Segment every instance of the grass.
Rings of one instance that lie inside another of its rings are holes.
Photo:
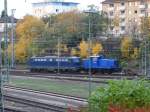
[[[63,94],[67,95],[71,95],[81,97],[87,98],[88,96],[89,90],[89,86],[88,84],[90,83],[84,82],[67,81],[62,80],[48,79],[31,78],[23,77],[11,77],[10,80],[10,84],[18,87],[23,87],[32,89],[36,90],[40,90],[50,92],[54,92]],[[93,91],[99,86],[104,86],[104,84],[99,85],[101,84],[92,83],[91,86],[92,84],[92,91]]]

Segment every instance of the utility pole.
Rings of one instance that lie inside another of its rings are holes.
[[[58,40],[58,45],[57,54],[58,52],[57,56],[58,60],[57,58],[58,66],[57,71],[58,69],[57,74],[60,74],[60,39],[58,34],[57,40],[58,38],[57,42]]]
[[[147,43],[145,38],[145,68],[144,73],[146,77],[147,75]]]
[[[2,80],[3,82],[2,75],[2,51],[1,46],[2,48],[1,44],[2,40],[2,35],[0,35],[0,112],[2,111],[3,112],[3,89]]]
[[[144,36],[144,41],[145,41],[145,71],[144,71],[145,76],[147,76],[147,42],[146,41],[147,39],[146,38],[147,38],[147,34]],[[147,21],[147,18],[148,18],[148,10],[147,9],[148,9],[148,3],[147,3],[147,0],[146,0],[146,4],[145,4],[145,17]],[[148,30],[148,29],[147,29]],[[147,33],[147,32],[146,32]]]
[[[12,47],[12,51],[11,54],[12,52],[11,61],[11,68],[14,68],[15,61],[14,48],[14,15],[15,9],[12,9],[11,12],[12,13],[11,18],[12,29],[11,30],[11,43],[12,45],[11,49]]]
[[[5,75],[7,79],[6,79],[8,82],[8,70],[9,66],[8,61],[8,55],[7,51],[8,41],[8,37],[7,28],[8,30],[7,21],[8,16],[7,13],[7,0],[4,0],[4,73],[1,68],[0,84],[0,88],[1,86],[0,91],[0,112],[4,112],[4,107],[3,92],[3,80],[4,82],[3,77],[4,79],[3,75]],[[2,52],[1,53],[2,55]]]
[[[91,83],[92,77],[91,64],[91,51],[92,53],[91,49],[92,51],[91,45],[92,47],[91,34],[91,24],[90,11],[89,14],[89,29],[88,27],[89,33],[89,43],[88,41],[89,45],[89,96],[91,96]]]
[[[58,35],[57,40],[57,45],[58,43],[57,50],[57,74],[60,74],[60,38],[58,34],[57,37]],[[56,10],[56,14],[57,14],[59,10],[57,8]]]
[[[91,63],[92,59],[91,61],[92,49],[92,44],[91,31],[91,14],[96,13],[98,12],[94,9],[92,8],[91,8],[87,11],[84,12],[89,14],[89,18],[88,25],[89,23],[88,29],[89,35],[88,39],[89,49],[88,50],[89,54],[89,58],[88,56],[89,60],[89,69],[88,73],[89,83],[89,96],[91,96],[92,89],[91,91],[92,87],[92,83],[91,85],[92,77],[92,72],[91,67],[92,67]]]

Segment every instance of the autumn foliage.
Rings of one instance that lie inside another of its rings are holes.
[[[121,47],[122,57],[126,58],[130,58],[130,53],[132,49],[132,39],[128,37],[124,37],[121,42]]]
[[[103,49],[103,48],[102,44],[97,42],[97,43],[93,45],[92,50],[92,54],[95,55],[99,55],[99,54]]]
[[[88,43],[86,41],[82,41],[79,46],[80,52],[80,57],[85,58],[88,56]]]
[[[25,61],[30,54],[27,52],[29,51],[33,48],[31,48],[32,41],[33,43],[33,38],[41,38],[38,36],[40,36],[44,29],[44,23],[39,19],[35,17],[31,16],[25,16],[24,18],[17,23],[16,29],[17,43],[15,45],[15,50],[16,60],[20,62],[25,62]],[[10,54],[11,45],[9,45],[8,50]]]
[[[85,58],[89,56],[89,53],[90,47],[88,43],[89,42],[84,41],[81,41],[79,45],[80,53],[79,52],[80,57]],[[91,54],[92,55],[98,55],[102,52],[103,48],[101,43],[97,42],[96,43],[92,43]]]
[[[124,37],[121,42],[121,49],[122,57],[128,59],[137,59],[139,55],[139,50],[136,46],[134,49],[133,42],[132,38],[128,37]]]

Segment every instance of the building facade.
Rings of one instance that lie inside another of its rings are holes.
[[[62,0],[44,0],[42,1],[37,1],[39,2],[32,3],[33,15],[39,17],[48,16],[46,15],[52,14],[66,12],[73,10],[76,10],[78,6],[79,3],[71,2],[65,2]]]
[[[0,19],[0,40],[1,38],[3,42],[4,39],[4,34],[5,22],[5,18],[3,17],[1,18]],[[8,29],[11,29],[12,27],[12,17],[10,15],[7,19],[7,23]],[[16,24],[18,20],[19,19],[14,18],[13,17],[14,21],[13,25],[16,26]]]
[[[109,19],[109,27],[108,32],[116,36],[125,35],[132,35],[134,33],[139,34],[140,32],[141,19],[144,17],[146,17],[150,16],[150,0],[104,0],[106,1],[102,2],[102,9],[108,17]]]

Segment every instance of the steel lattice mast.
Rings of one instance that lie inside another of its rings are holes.
[[[7,11],[7,0],[4,0],[4,56],[3,61],[4,59],[4,66],[1,62],[0,65],[1,63],[0,70],[1,68],[0,74],[1,72],[0,79],[0,88],[1,86],[0,91],[0,112],[4,112],[4,108],[3,93],[3,81],[5,81],[4,79],[5,77],[3,76],[6,76],[6,80],[7,82],[8,80],[8,75],[9,71],[8,68],[9,70],[8,55],[7,51],[8,43],[8,33],[7,28],[8,30],[7,19],[8,18]],[[2,57],[2,53],[1,51],[1,55]],[[2,63],[2,60],[1,61]]]

